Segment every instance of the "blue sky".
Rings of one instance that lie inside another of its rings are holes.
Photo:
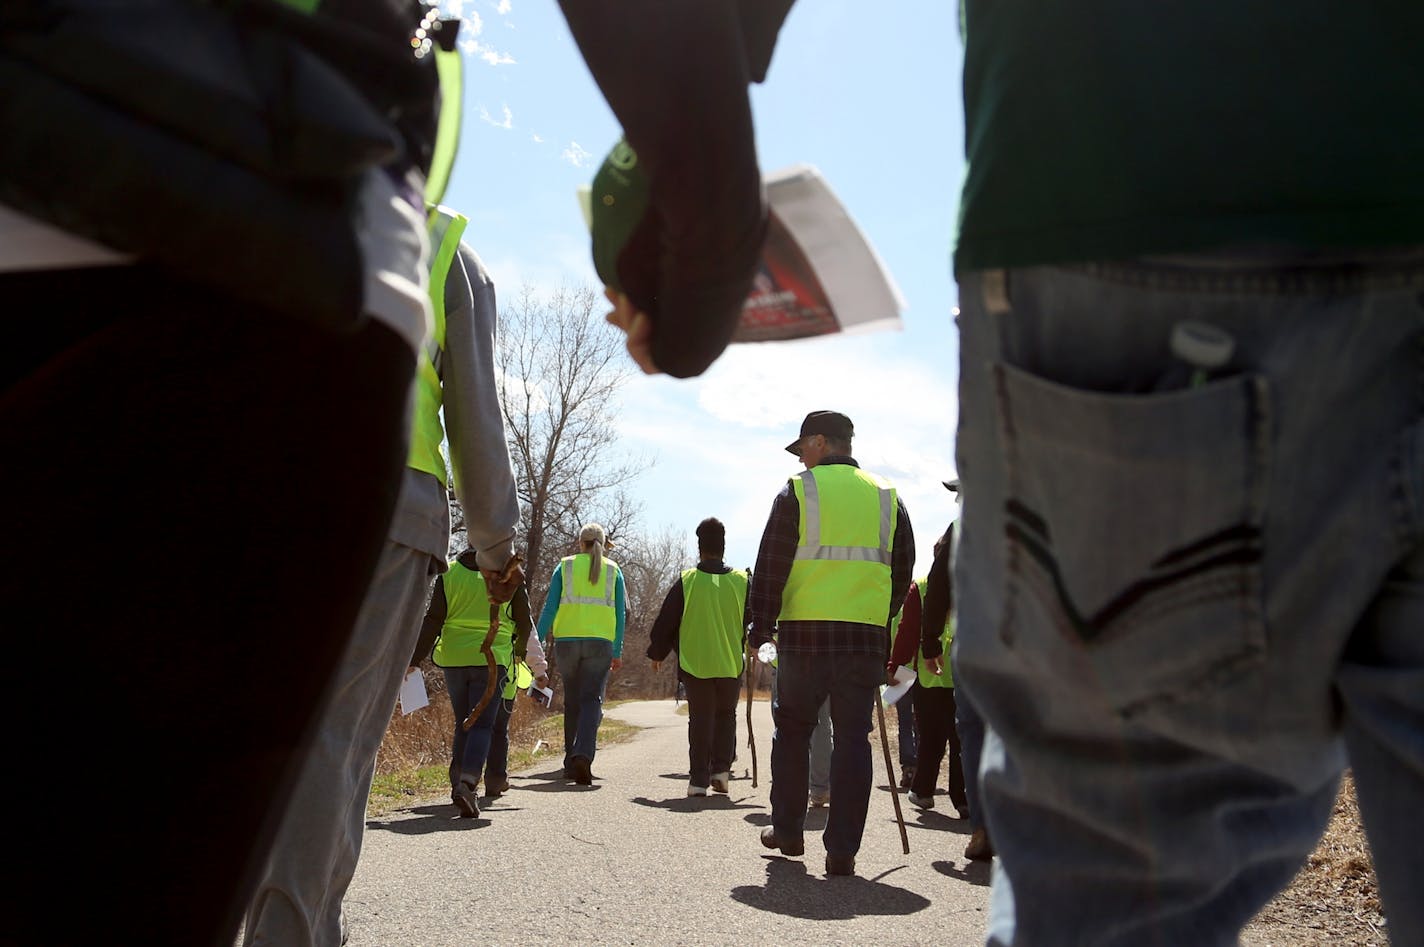
[[[801,341],[734,345],[699,379],[636,376],[624,389],[620,426],[627,450],[655,459],[636,486],[647,531],[682,530],[693,552],[692,530],[702,517],[715,514],[727,524],[729,564],[751,567],[773,495],[800,464],[784,450],[808,410],[840,410],[854,420],[856,460],[898,486],[916,527],[918,575],[928,569],[933,541],[954,516],[952,496],[940,483],[953,475],[958,349],[952,313],[958,299],[949,261],[957,193],[964,172],[957,3],[904,0],[875,5],[847,0],[800,0],[782,30],[767,82],[752,89],[759,156],[766,173],[801,162],[818,168],[877,250],[907,303],[900,328]],[[459,156],[445,202],[472,217],[466,239],[485,261],[503,298],[513,299],[521,287],[600,286],[590,261],[588,239],[574,196],[618,137],[619,127],[585,67],[554,0],[443,0],[443,9],[466,20],[461,32],[466,54],[465,115]]]

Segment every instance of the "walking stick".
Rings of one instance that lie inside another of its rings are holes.
[[[886,729],[884,707],[878,692],[875,699],[882,745],[890,789],[904,854],[910,854],[907,832],[899,799],[897,785],[894,771],[892,767],[890,746]]]
[[[752,762],[752,788],[756,788],[758,784],[758,768],[756,750],[752,720],[752,702],[754,691],[754,675],[757,669],[757,663],[752,653],[748,652],[746,659],[747,696],[746,703],[747,733]]]
[[[484,691],[479,701],[462,723],[462,729],[468,731],[473,727],[493,696],[497,680],[496,663],[492,648],[492,644],[500,625],[500,610],[503,604],[491,601],[489,616],[489,626],[480,649],[486,660],[487,678]],[[500,573],[500,582],[508,581],[521,557],[514,555]]]

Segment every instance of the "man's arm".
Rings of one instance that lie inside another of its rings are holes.
[[[892,618],[903,602],[912,581],[915,558],[915,543],[913,529],[905,506],[897,493],[896,510],[896,523],[891,553],[891,606],[887,622]]]
[[[678,646],[681,620],[684,604],[684,596],[681,579],[672,585],[666,595],[650,633],[650,643],[645,655],[656,665],[665,659]]]
[[[437,576],[433,589],[432,596],[422,623],[420,633],[407,666],[415,667],[430,654],[447,616],[448,604],[443,588],[443,576]]]
[[[778,32],[792,0],[766,0],[745,16],[733,0],[712,0],[671,4],[663,0],[561,0],[562,11],[589,69],[620,124],[650,185],[647,210],[617,256],[617,286],[651,323],[648,355],[655,368],[680,378],[699,375],[722,353],[735,331],[759,261],[767,218],[747,85],[764,77]]]
[[[920,641],[921,605],[918,585],[912,583],[905,597],[900,615],[900,622],[892,647],[886,671],[892,675],[896,667],[911,664]]]
[[[749,595],[751,626],[749,646],[754,649],[772,639],[781,608],[783,591],[795,556],[798,537],[799,503],[789,481],[775,499],[761,541]]]
[[[477,551],[481,567],[495,599],[507,600],[524,576],[519,569],[503,589],[496,589],[495,577],[514,555],[513,542],[519,519],[515,477],[508,451],[503,414],[495,381],[496,298],[494,285],[477,254],[463,242],[446,282],[446,329],[442,368],[443,407],[456,493],[464,511],[469,545]]]
[[[943,648],[940,638],[952,606],[952,589],[950,572],[953,524],[950,525],[943,541],[939,543],[933,564],[928,575],[922,619],[921,650],[926,659],[941,660]]]

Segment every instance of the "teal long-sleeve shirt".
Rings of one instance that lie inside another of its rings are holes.
[[[537,635],[541,644],[547,644],[550,637],[562,594],[562,569],[555,569],[545,599],[538,622]],[[621,569],[616,576],[615,589],[615,605],[616,623],[615,636],[613,642],[613,657],[621,659],[625,627],[625,587]],[[585,636],[569,635],[565,639],[572,640]]]

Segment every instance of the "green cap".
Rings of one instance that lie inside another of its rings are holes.
[[[593,260],[597,274],[606,286],[622,292],[626,291],[619,281],[617,265],[619,256],[643,218],[649,202],[650,183],[638,162],[636,151],[621,137],[604,160],[592,182],[589,207]]]

